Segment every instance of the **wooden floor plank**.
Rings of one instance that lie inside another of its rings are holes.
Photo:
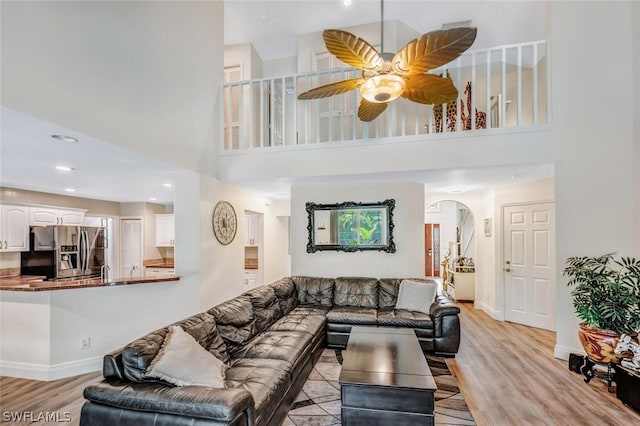
[[[448,359],[447,363],[459,386],[476,421],[479,426],[542,425],[640,425],[640,415],[617,400],[614,393],[608,393],[605,382],[595,379],[589,384],[584,383],[581,375],[568,371],[568,363],[554,358],[555,333],[511,323],[495,321],[483,312],[474,309],[472,304],[462,303],[460,316],[462,331],[461,348],[455,359]],[[70,378],[47,382],[0,377],[0,414],[7,412],[30,412],[34,414],[56,412],[61,416],[69,413],[71,423],[41,422],[4,423],[0,416],[0,423],[27,425],[61,424],[78,425],[83,400],[82,393],[84,387],[101,380],[101,373],[91,373]]]

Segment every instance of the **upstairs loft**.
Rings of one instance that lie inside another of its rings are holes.
[[[514,135],[547,130],[550,119],[550,105],[548,43],[544,40],[467,51],[455,61],[430,72],[439,75],[449,74],[458,90],[458,102],[442,105],[423,105],[401,98],[394,100],[378,118],[368,123],[360,121],[356,115],[361,96],[358,90],[318,100],[298,100],[297,95],[311,88],[347,79],[360,77],[361,71],[344,67],[324,69],[333,62],[328,52],[317,60],[317,71],[272,78],[227,82],[223,86],[220,109],[221,132],[220,139],[221,172],[229,179],[241,179],[238,166],[252,157],[256,159],[267,153],[270,159],[278,158],[277,153],[283,154],[300,151],[315,152],[319,149],[350,148],[358,150],[376,145],[409,143],[430,146],[436,141],[478,136],[507,137],[512,141]],[[273,169],[271,175],[246,173],[244,177],[275,177]],[[258,164],[249,160],[247,170]],[[290,166],[292,158],[286,155],[287,162]]]

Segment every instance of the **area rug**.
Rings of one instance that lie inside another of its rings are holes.
[[[340,425],[340,413],[341,409],[340,396],[340,387],[338,382],[342,360],[342,351],[338,350],[325,349],[299,394],[282,426],[317,426]],[[438,388],[435,394],[435,425],[475,425],[474,420],[458,387],[443,358],[429,355],[425,356],[430,367]]]

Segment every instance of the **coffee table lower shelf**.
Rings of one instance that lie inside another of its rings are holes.
[[[435,425],[433,411],[433,390],[429,391],[408,389],[375,387],[368,385],[343,385],[341,387],[341,398],[342,406],[341,413],[342,425],[358,426],[387,425],[425,425],[430,426]],[[401,412],[398,408],[403,407]],[[368,407],[378,407],[373,409]]]

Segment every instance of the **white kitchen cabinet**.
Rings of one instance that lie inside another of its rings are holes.
[[[245,237],[244,246],[259,246],[259,222],[260,216],[251,214],[245,214]]]
[[[257,270],[245,270],[244,275],[244,284],[247,289],[251,289],[256,287],[258,278]]]
[[[173,247],[175,244],[175,218],[174,214],[156,214],[156,231],[155,229],[156,237],[156,247]]]
[[[170,276],[175,275],[175,269],[173,268],[168,268],[150,267],[146,267],[145,270],[145,276],[150,277],[159,277]]]
[[[29,208],[25,206],[9,205],[0,205],[0,252],[16,252],[29,250]]]
[[[80,226],[84,224],[84,217],[85,213],[83,210],[40,207],[29,207],[29,225],[36,226],[61,225],[76,225]]]

